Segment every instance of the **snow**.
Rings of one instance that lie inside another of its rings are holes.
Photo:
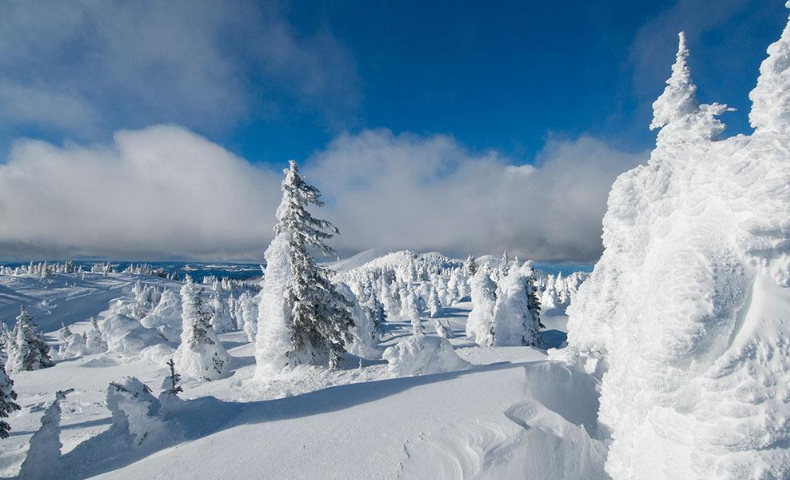
[[[62,415],[60,438],[63,448],[57,474],[60,480],[88,478],[259,478],[264,471],[266,478],[321,478],[447,478],[520,478],[529,464],[557,474],[556,478],[572,478],[579,470],[594,479],[602,467],[599,442],[582,426],[596,418],[596,380],[580,370],[558,365],[547,368],[545,352],[524,346],[479,348],[462,335],[472,305],[465,301],[445,308],[438,318],[429,320],[427,311],[418,313],[428,327],[423,335],[412,338],[410,319],[388,319],[382,345],[397,353],[401,366],[392,371],[386,361],[349,356],[338,371],[304,365],[262,380],[256,372],[255,347],[242,331],[220,334],[218,338],[232,358],[230,375],[210,382],[184,378],[182,399],[157,400],[158,389],[169,372],[166,353],[173,350],[161,336],[154,342],[157,332],[118,312],[116,298],[127,298],[136,278],[131,274],[112,274],[112,296],[98,291],[82,300],[85,312],[97,312],[98,322],[107,331],[111,352],[58,361],[53,368],[12,374],[22,410],[10,415],[11,437],[3,441],[0,457],[0,477],[17,475],[31,435],[39,428],[41,416],[57,390],[76,389],[61,401]],[[434,320],[441,321],[454,338],[439,338],[430,326]],[[165,348],[157,355],[131,355],[134,348]],[[587,380],[561,386],[556,379],[576,375]],[[91,326],[85,317],[73,324],[72,331],[86,331]],[[564,323],[564,316],[545,320],[551,329]],[[542,386],[533,406],[526,407],[537,384]],[[99,281],[100,274],[86,274],[85,283]],[[569,395],[562,407],[547,405]],[[552,460],[540,460],[535,452]],[[109,383],[122,386],[125,393]]]
[[[425,335],[416,335],[398,343],[384,351],[383,357],[388,363],[388,372],[394,376],[407,376],[424,375],[462,370],[466,369],[471,365],[459,357],[448,340],[442,337],[429,337]]]
[[[675,68],[664,95],[655,104],[655,126],[663,126],[649,162],[620,176],[613,186],[603,224],[605,252],[568,309],[568,348],[550,353],[553,357],[584,368],[601,379],[600,423],[612,436],[605,468],[614,480],[666,478],[701,479],[789,478],[790,474],[790,386],[785,382],[790,362],[788,323],[790,319],[790,255],[788,248],[790,225],[790,147],[788,105],[790,94],[790,30],[785,29],[781,40],[769,48],[770,57],[763,63],[757,89],[752,92],[754,135],[714,140],[723,127],[713,116],[724,111],[718,106],[697,105],[685,58],[688,54],[682,39]]]

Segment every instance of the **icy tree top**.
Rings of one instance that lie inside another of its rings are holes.
[[[663,127],[679,117],[697,112],[699,108],[695,95],[696,87],[691,78],[690,71],[687,61],[689,54],[686,44],[684,32],[679,32],[679,45],[675,63],[672,67],[671,77],[667,81],[667,86],[662,94],[653,104],[654,117],[650,126],[651,130]]]
[[[726,127],[716,117],[726,111],[731,110],[725,105],[716,103],[699,105],[696,98],[696,85],[693,83],[687,61],[689,55],[684,32],[679,32],[679,46],[675,63],[672,67],[672,73],[667,82],[665,90],[653,104],[654,118],[650,126],[651,130],[661,128],[658,138],[659,144],[705,140],[715,140]]]
[[[756,88],[749,95],[753,103],[749,117],[751,125],[758,131],[764,131],[781,133],[790,131],[790,23],[787,24],[779,40],[769,46],[767,50],[768,56],[761,64],[759,77]],[[790,1],[786,3],[786,7],[790,8]]]

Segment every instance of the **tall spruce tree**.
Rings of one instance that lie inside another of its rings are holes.
[[[308,249],[314,249],[328,255],[335,253],[325,242],[339,232],[330,222],[313,217],[307,209],[311,205],[321,207],[323,203],[318,189],[306,183],[301,176],[296,162],[291,161],[282,185],[283,198],[277,212],[276,236],[266,253],[267,268],[261,301],[256,352],[259,368],[265,374],[275,372],[283,367],[302,363],[319,364],[326,361],[331,368],[337,367],[347,344],[351,339],[350,330],[354,325],[350,310],[352,305],[331,283],[325,270],[316,264]]]

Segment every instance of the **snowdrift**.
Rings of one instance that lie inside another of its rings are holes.
[[[714,117],[728,110],[725,105],[698,105],[686,60],[688,53],[682,36],[676,63],[664,94],[655,102],[653,128],[661,128],[650,162],[620,176],[613,186],[603,224],[605,253],[569,308],[569,348],[551,353],[602,377],[599,421],[612,436],[605,470],[616,480],[669,478],[774,479],[790,477],[790,385],[787,381],[790,365],[790,126],[790,25],[762,64],[758,86],[752,93],[754,135],[717,140],[725,126]]]
[[[451,344],[446,338],[438,337],[430,337],[423,335],[416,335],[391,347],[384,351],[383,358],[389,362],[389,373],[394,376],[413,376],[449,372],[466,369],[471,365],[456,354]]]

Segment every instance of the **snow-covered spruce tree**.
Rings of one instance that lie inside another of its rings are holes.
[[[0,362],[0,439],[4,439],[9,437],[10,425],[4,419],[8,418],[10,414],[15,411],[20,410],[20,406],[15,402],[17,395],[13,388],[13,381],[6,372],[5,366],[5,362]]]
[[[0,361],[5,365],[7,364],[8,356],[8,352],[12,341],[11,332],[5,322],[0,322]]]
[[[428,298],[428,304],[429,314],[431,318],[435,318],[443,314],[443,310],[442,306],[437,289],[431,285],[430,292]]]
[[[422,324],[420,316],[420,311],[418,305],[418,298],[416,294],[410,291],[405,296],[403,303],[405,307],[406,315],[411,322],[413,335],[424,335],[424,327]]]
[[[531,318],[528,318],[526,324],[526,331],[522,342],[524,345],[535,346],[541,348],[545,348],[545,343],[540,331],[545,328],[540,319],[541,307],[537,285],[537,280],[531,266],[526,265],[522,267],[522,271],[526,270],[526,281],[527,303],[529,313]]]
[[[217,333],[223,333],[231,331],[234,329],[233,323],[230,317],[226,303],[222,299],[221,284],[217,280],[212,284],[209,302],[211,309],[211,318],[210,323]]]
[[[499,346],[510,346],[519,345],[543,347],[543,340],[540,331],[541,325],[539,319],[540,306],[537,298],[531,266],[527,264],[520,268],[513,266],[508,274],[499,283],[499,293],[494,310],[494,339],[493,344]]]
[[[73,336],[73,333],[68,326],[61,322],[61,327],[58,331],[58,341],[59,339],[58,356],[63,359],[63,355],[67,346],[67,342],[69,337]]]
[[[238,318],[241,319],[242,328],[250,342],[255,341],[257,332],[258,305],[254,296],[245,291],[239,298],[238,305]]]
[[[470,279],[477,273],[478,268],[475,257],[470,254],[465,261],[462,267],[463,272],[466,277]]]
[[[331,369],[338,366],[346,343],[350,341],[350,330],[354,325],[350,311],[351,305],[335,288],[324,270],[315,264],[307,248],[314,248],[328,255],[334,252],[324,243],[339,231],[330,222],[313,217],[307,209],[310,205],[323,206],[318,189],[304,182],[296,162],[291,161],[282,185],[283,198],[276,215],[275,237],[266,252],[267,267],[259,311],[258,332],[256,342],[256,358],[259,374],[266,376],[277,373],[286,367],[303,363],[312,364],[328,363]]]
[[[679,45],[675,63],[672,67],[672,73],[663,92],[653,104],[654,117],[650,126],[651,130],[660,129],[657,140],[657,144],[678,143],[683,143],[700,140],[707,141],[715,140],[725,129],[725,125],[720,121],[716,117],[727,111],[733,110],[726,105],[716,103],[700,105],[696,98],[696,85],[693,83],[687,61],[689,55],[684,32],[679,32]]]
[[[57,479],[62,476],[58,466],[61,460],[61,451],[62,445],[60,441],[61,402],[65,397],[65,392],[57,391],[55,400],[47,409],[41,419],[41,426],[33,435],[30,440],[30,446],[26,458],[22,464],[18,479],[23,480],[42,480]]]
[[[508,273],[511,267],[512,263],[506,250],[505,250],[501,259],[499,265],[497,269],[497,281],[498,281],[505,277]]]
[[[180,344],[175,354],[176,362],[187,377],[209,380],[214,380],[224,376],[228,373],[230,356],[220,343],[214,330],[210,324],[211,310],[206,301],[203,287],[195,284],[191,278],[187,276],[187,281],[181,289],[182,307],[182,318],[183,324]]]
[[[87,354],[95,354],[107,352],[108,347],[107,343],[99,327],[95,317],[91,317],[90,321],[91,323],[91,327],[86,334],[85,341]]]
[[[466,335],[473,341],[481,346],[492,346],[494,341],[494,310],[497,299],[496,294],[497,286],[493,281],[485,270],[479,269],[476,274],[472,277],[471,284],[471,298],[473,307],[468,318],[466,328]]]
[[[8,360],[8,372],[30,371],[54,366],[50,356],[50,348],[36,330],[37,326],[32,322],[32,318],[23,306],[18,317],[16,318],[17,322],[11,334],[11,341],[9,345]]]

